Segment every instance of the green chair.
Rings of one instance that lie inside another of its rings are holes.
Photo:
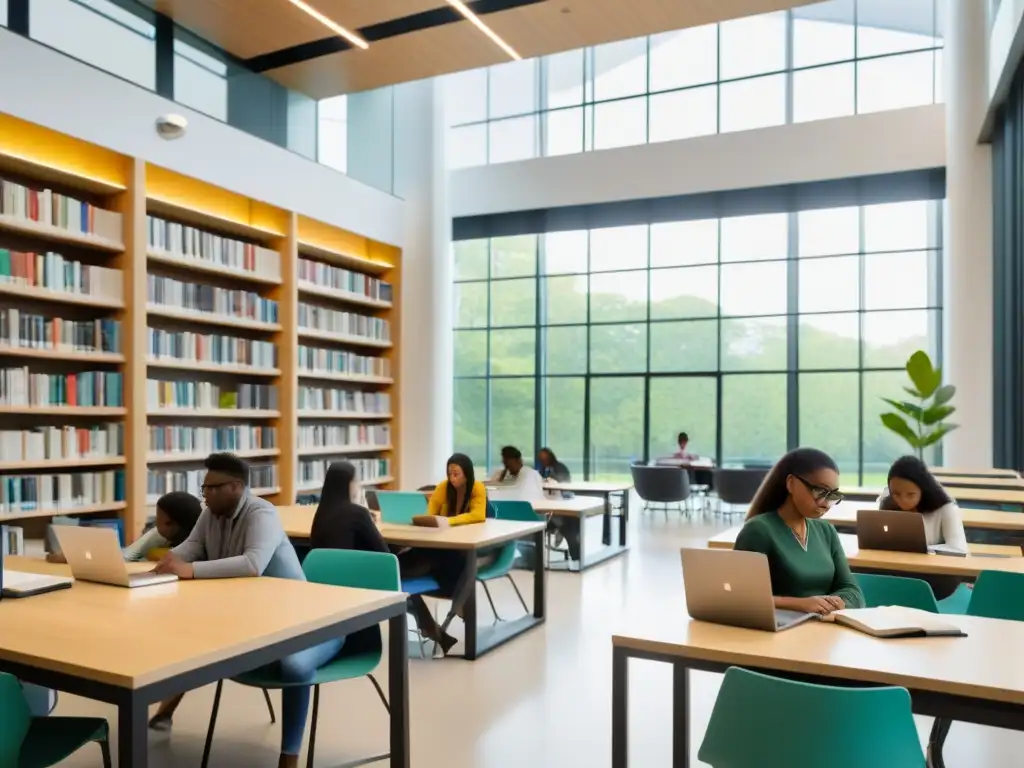
[[[714,768],[763,768],[770,765],[791,768],[818,768],[826,764],[831,768],[925,768],[926,763],[912,715],[910,694],[906,689],[893,687],[863,688],[834,687],[787,680],[733,667],[726,671],[698,757]],[[837,743],[828,739],[819,744],[810,734],[833,733],[839,722],[844,733]],[[793,731],[794,713],[800,713],[798,731]]]
[[[427,498],[423,493],[413,492],[388,492],[382,491],[377,494],[378,503],[380,508],[382,522],[391,524],[410,525],[414,516],[427,514]]]
[[[1024,621],[1024,574],[998,572],[994,571],[982,571],[976,580],[967,613],[971,616],[1018,621]]]
[[[276,663],[232,678],[238,684],[265,689],[279,689],[300,685],[312,685],[314,689],[309,743],[307,758],[307,768],[313,767],[318,718],[320,685],[368,676],[386,710],[390,713],[390,707],[380,685],[372,674],[382,660],[382,644],[380,626],[373,626],[348,637],[341,651],[334,659],[318,669],[311,683],[298,684],[281,680]],[[400,578],[397,558],[391,554],[352,550],[313,549],[305,558],[302,567],[308,581],[332,586],[393,591],[400,591]],[[223,684],[220,680],[217,685],[202,761],[203,768],[208,764]],[[384,760],[389,756],[386,754],[360,760],[359,764]]]
[[[939,608],[932,589],[928,582],[920,579],[882,575],[859,573],[855,575],[865,599],[865,606],[869,608],[874,607],[892,605],[918,609],[939,614]]]
[[[32,717],[18,680],[10,674],[0,673],[0,766],[7,768],[47,768],[61,762],[86,745],[95,742],[100,745],[103,768],[110,768],[112,764],[108,738],[109,730],[107,720],[100,718],[72,717]]]
[[[512,541],[500,546],[494,561],[478,570],[477,579],[483,586],[496,621],[502,620],[496,610],[487,582],[501,578],[508,578],[525,612],[530,612],[511,574],[512,567],[516,559],[518,551],[518,541]],[[533,510],[532,506],[529,502],[514,500],[498,500],[489,502],[494,510],[494,518],[500,520],[511,520],[525,522],[543,522],[544,518]],[[542,552],[535,556],[543,556]]]
[[[972,599],[973,590],[970,585],[962,583],[958,585],[957,589],[949,596],[938,601],[939,612],[943,614],[956,615],[963,615],[967,614],[969,605]]]

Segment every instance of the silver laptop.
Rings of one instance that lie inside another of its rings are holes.
[[[815,618],[815,614],[778,610],[774,606],[769,567],[767,557],[761,553],[734,550],[683,548],[681,554],[685,593],[688,613],[694,619],[720,624],[769,631],[781,631]]]
[[[116,533],[112,528],[79,526],[54,526],[53,529],[63,553],[75,579],[127,587],[138,587],[177,581],[176,575],[145,573],[129,574]]]

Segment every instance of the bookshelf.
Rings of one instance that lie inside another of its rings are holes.
[[[399,347],[400,250],[106,149],[0,114],[0,287],[0,525],[12,521],[38,535],[50,517],[68,515],[121,518],[128,541],[139,535],[159,494],[170,488],[198,489],[206,454],[231,449],[253,467],[252,492],[279,504],[294,504],[297,495],[317,492],[331,460],[353,460],[369,486],[396,486],[399,407],[395,388]],[[6,495],[13,481],[48,487],[49,495],[14,509]],[[4,257],[5,253],[40,254],[38,259]]]

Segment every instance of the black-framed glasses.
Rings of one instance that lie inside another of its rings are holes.
[[[796,477],[808,490],[816,501],[827,501],[832,504],[839,504],[844,498],[843,494],[837,489],[834,489],[813,483],[798,475],[792,477]]]
[[[225,482],[209,484],[204,484],[200,486],[201,493],[206,494],[204,493],[212,492],[222,487],[232,484],[235,481],[225,481]]]

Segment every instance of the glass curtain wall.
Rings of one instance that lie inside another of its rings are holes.
[[[577,477],[604,479],[628,476],[630,463],[672,454],[677,432],[688,431],[692,449],[726,466],[773,460],[796,445],[816,445],[835,456],[849,482],[881,483],[890,461],[907,449],[879,423],[883,397],[900,397],[905,380],[904,363],[913,351],[924,348],[936,359],[940,344],[941,201],[915,201],[470,240],[455,242],[454,445],[483,467],[496,466],[501,445],[516,444],[530,460],[541,446],[549,445]]]
[[[451,75],[447,80],[446,104],[449,121],[449,166],[457,168],[658,142],[930,104],[943,101],[941,7],[946,0],[831,0],[799,8],[618,42]]]

